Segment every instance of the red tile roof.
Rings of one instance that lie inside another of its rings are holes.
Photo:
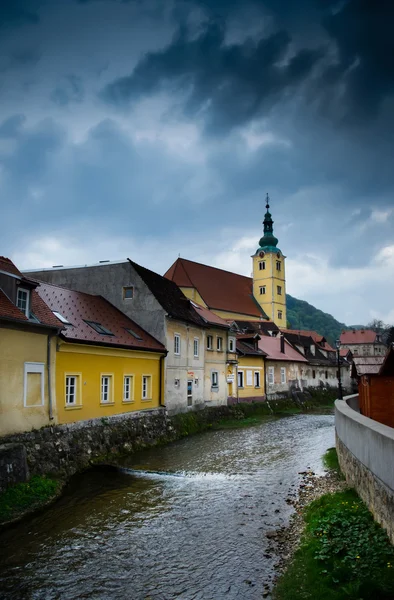
[[[152,351],[165,352],[165,347],[127,316],[102,297],[80,292],[74,291],[51,284],[41,283],[37,290],[40,297],[52,310],[60,313],[72,325],[66,325],[60,336],[70,342],[94,344]],[[107,335],[96,332],[86,321],[96,322],[108,329],[113,335]],[[138,339],[126,330],[132,330],[140,339]]]
[[[16,307],[0,288],[0,318],[4,317],[8,319],[13,319],[15,320],[28,322],[28,320],[24,313]]]
[[[325,350],[335,352],[335,349],[327,342],[325,337],[318,333],[314,331],[310,330],[296,330],[280,328],[285,333],[296,334],[302,336],[311,337],[315,343]]]
[[[220,310],[248,315],[256,317],[268,318],[255,300],[252,293],[252,279],[247,277],[191,261],[179,257],[163,276],[173,281],[180,287],[194,287],[199,293],[204,301],[210,309]]]
[[[218,316],[214,313],[208,309],[199,305],[192,301],[191,303],[193,307],[202,319],[207,323],[211,325],[216,325],[223,328],[229,329],[230,325],[227,321]]]
[[[19,277],[23,278],[23,275],[21,273],[10,259],[2,256],[0,256],[0,271],[3,271]]]
[[[377,334],[372,330],[348,330],[350,331],[345,331],[341,333],[340,340],[341,344],[358,344],[375,343]]]
[[[248,355],[265,357],[266,355],[263,351],[258,348],[254,348],[254,346],[250,344],[243,340],[241,340],[237,338],[236,344],[237,352],[240,354],[244,355]]]
[[[261,350],[267,354],[267,360],[274,360],[296,362],[307,362],[309,361],[296,350],[285,340],[285,351],[283,354],[280,349],[281,343],[280,337],[262,336],[258,342],[258,346]]]

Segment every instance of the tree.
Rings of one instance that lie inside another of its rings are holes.
[[[394,326],[390,326],[387,333],[387,337],[386,342],[389,347],[392,344],[394,344]]]

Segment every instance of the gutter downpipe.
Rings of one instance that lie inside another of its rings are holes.
[[[167,354],[165,354],[160,356],[159,377],[159,406],[165,406],[165,403],[163,403],[163,379],[164,365],[164,361],[166,357]]]
[[[53,411],[52,385],[51,376],[51,341],[54,335],[55,334],[49,333],[47,341],[47,365],[48,387],[48,404],[49,420],[54,420]]]

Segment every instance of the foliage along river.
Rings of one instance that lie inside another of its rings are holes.
[[[0,537],[0,598],[16,600],[124,599],[133,600],[182,600],[261,599],[265,583],[272,578],[276,556],[267,558],[267,531],[286,524],[293,509],[285,502],[289,492],[295,491],[300,479],[299,472],[309,467],[317,473],[323,472],[321,456],[334,442],[334,417],[330,415],[299,415],[275,419],[269,419],[254,427],[209,432],[129,457],[121,470],[93,470],[75,478],[64,496],[49,509],[30,520],[4,532]]]

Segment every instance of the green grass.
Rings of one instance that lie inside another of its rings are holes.
[[[306,510],[304,515],[306,526],[303,538],[289,568],[280,578],[274,593],[275,600],[313,600],[317,598],[324,600],[394,600],[394,550],[385,531],[373,521],[373,517],[354,490],[349,489],[345,491],[325,495],[311,503]]]
[[[342,475],[341,470],[339,464],[336,448],[329,448],[323,456],[323,465],[324,465],[326,469],[335,471],[337,474]]]
[[[60,482],[48,478],[37,476],[33,476],[29,482],[17,484],[0,493],[0,523],[3,523],[23,514],[28,510],[33,510],[43,505],[56,495],[60,486]]]

